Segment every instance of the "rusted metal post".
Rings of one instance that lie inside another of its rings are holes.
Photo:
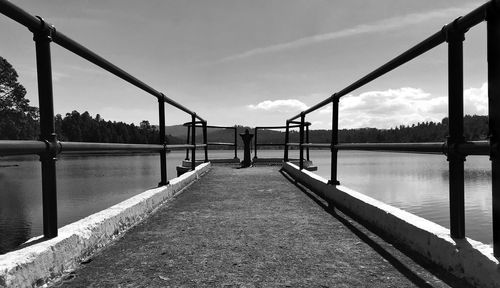
[[[160,174],[161,180],[159,186],[167,185],[168,183],[167,179],[166,156],[166,151],[165,144],[166,146],[165,125],[165,96],[162,94],[160,95],[163,96],[158,98],[159,108],[159,144],[163,145],[164,147],[162,151],[160,151]]]
[[[306,143],[310,143],[309,136],[309,125],[306,125]],[[310,149],[308,145],[306,148],[306,157],[307,161],[310,161]]]
[[[205,145],[204,150],[205,157],[204,161],[206,164],[209,160],[208,159],[208,152],[207,135],[207,121],[203,121],[203,144]]]
[[[191,126],[187,126],[187,133],[186,144],[190,144],[190,131]],[[188,161],[189,159],[189,155],[190,149],[188,148],[186,148],[186,155],[185,160]]]
[[[288,162],[289,159],[288,154],[289,133],[290,127],[290,123],[287,119],[286,124],[285,136],[284,151],[284,162]]]
[[[300,116],[300,120],[299,141],[300,145],[299,146],[299,168],[301,171],[304,167],[304,158],[303,160],[304,152],[303,154],[304,134],[305,116],[304,112],[303,114],[302,112]]]
[[[36,59],[39,101],[40,123],[40,140],[45,142],[47,146],[47,151],[40,155],[42,176],[43,227],[44,237],[49,238],[57,237],[58,233],[57,210],[56,160],[57,150],[57,138],[55,133],[53,100],[53,94],[51,64],[51,57],[50,42],[53,40],[51,35],[54,28],[42,20],[42,27],[37,31],[33,31],[36,50]]]
[[[490,152],[490,158],[492,165],[492,212],[493,248],[495,257],[500,257],[500,156],[499,152],[500,132],[500,57],[497,52],[500,51],[500,14],[497,8],[493,6],[487,12],[487,49],[488,71],[488,85],[489,117],[489,130]]]
[[[237,156],[237,133],[238,135],[237,130],[237,125],[235,125],[234,128],[234,159],[235,159],[239,158]]]
[[[191,169],[194,170],[195,170],[196,166],[196,114],[194,113],[192,114],[191,133],[191,144],[193,145],[192,149],[191,158]]]
[[[449,162],[449,186],[450,208],[450,229],[451,237],[460,239],[465,237],[464,188],[464,166],[465,156],[458,152],[455,148],[459,144],[465,142],[463,134],[463,47],[464,35],[463,31],[458,31],[455,27],[455,22],[445,28],[447,33],[448,51],[448,91],[449,135],[447,139],[448,154],[447,159]]]
[[[332,97],[332,120],[331,143],[331,175],[330,179],[328,183],[332,185],[340,185],[340,184],[337,178],[338,158],[338,149],[335,147],[338,143],[338,133],[339,103],[339,99],[335,93]]]
[[[257,156],[258,146],[257,142],[258,138],[257,138],[258,133],[258,129],[256,126],[254,129],[254,151],[255,149],[254,155],[254,159],[255,159],[259,158]]]

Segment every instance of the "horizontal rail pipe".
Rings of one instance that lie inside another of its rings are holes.
[[[284,146],[284,143],[258,143],[258,146]]]
[[[189,144],[172,144],[170,145],[165,145],[166,149],[173,150],[177,150],[192,149],[193,147],[193,145]]]
[[[235,129],[237,128],[233,126],[223,126],[207,125],[206,128],[224,129],[236,130]],[[203,121],[196,121],[195,126],[197,128],[203,128]],[[192,122],[185,122],[187,123],[183,123],[182,126],[190,127],[192,126]],[[201,125],[198,125],[199,124]]]
[[[258,126],[254,128],[260,130],[277,129],[286,129],[286,126]],[[289,128],[296,128],[300,127],[300,121],[299,124],[291,125],[289,125]],[[310,122],[306,122],[305,124],[306,126],[310,126],[311,124]]]
[[[335,145],[335,148],[339,150],[358,150],[375,151],[412,152],[435,153],[445,154],[446,152],[445,143],[344,143]]]
[[[429,37],[391,60],[343,89],[317,104],[288,119],[290,121],[300,118],[301,113],[308,114],[319,109],[332,102],[335,97],[340,98],[378,78],[383,75],[408,62],[430,50],[445,42],[447,30],[450,29],[450,25],[445,25],[443,29],[435,33]],[[457,19],[454,23],[454,27],[459,30],[465,31],[480,23],[485,20],[486,14],[486,10],[492,5],[499,5],[500,1],[487,2],[466,15]]]
[[[321,148],[330,148],[331,146],[331,144],[329,143],[306,143],[302,144],[303,147],[307,147],[316,148],[314,147]]]
[[[137,87],[159,99],[163,98],[165,102],[189,114],[194,114],[194,112],[173,100],[165,96],[160,92],[123,70],[84,46],[73,40],[56,29],[41,18],[32,15],[6,0],[0,0],[0,12],[13,20],[26,27],[33,32],[42,32],[48,24],[51,30],[51,37],[53,42],[96,65]],[[196,116],[199,120],[204,121],[201,117]]]
[[[489,155],[490,149],[488,141],[474,141],[458,144],[448,148],[447,142],[425,143],[344,143],[335,145],[335,148],[339,150],[355,150],[378,151],[409,152],[432,153],[449,154],[451,150],[465,156],[470,155]]]
[[[54,238],[58,235],[57,214],[57,197],[56,156],[60,153],[71,152],[106,151],[112,154],[118,151],[126,152],[139,151],[159,152],[160,158],[161,182],[158,184],[162,186],[167,184],[166,166],[165,115],[165,108],[163,104],[167,103],[191,115],[193,125],[197,118],[206,125],[206,121],[195,113],[110,62],[87,48],[68,37],[40,17],[32,15],[6,0],[0,0],[0,13],[28,28],[34,35],[38,85],[38,91],[40,107],[40,141],[17,142],[5,141],[0,141],[0,155],[39,154],[42,165],[42,191],[43,233],[46,238]],[[160,136],[157,144],[92,143],[82,142],[59,142],[54,129],[53,83],[52,76],[51,46],[52,42],[68,50],[111,73],[131,84],[156,97],[159,103],[158,108],[159,114]],[[193,142],[193,154],[196,147]],[[195,133],[193,128],[193,140]]]
[[[34,154],[38,154],[46,152],[47,148],[47,144],[42,141],[16,140],[2,140],[0,143],[0,155],[15,155]]]
[[[59,142],[60,148],[60,153],[71,152],[77,152],[100,151],[147,151],[156,152],[160,151],[164,149],[164,145],[154,144],[133,144],[111,143],[100,143],[78,142]]]
[[[207,145],[220,146],[235,146],[235,144],[234,143],[218,142],[208,142]]]
[[[486,156],[490,154],[490,147],[488,141],[472,141],[455,145],[449,148],[446,142],[411,143],[344,143],[335,145],[334,147],[339,150],[361,150],[370,151],[403,152],[426,153],[431,153],[448,154],[450,150],[457,152],[465,156],[470,155],[481,155]],[[319,148],[331,148],[331,143],[303,143],[302,147]],[[289,146],[300,146],[300,143],[288,143]]]

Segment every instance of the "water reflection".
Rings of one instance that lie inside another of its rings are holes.
[[[448,163],[443,155],[436,155],[372,152],[340,151],[339,156],[339,179],[341,184],[387,203],[423,217],[449,228]],[[160,180],[158,155],[96,156],[69,156],[63,155],[57,163],[59,226],[63,226],[120,202],[149,188],[155,187]],[[0,253],[4,253],[28,239],[42,234],[41,187],[40,164],[37,157],[25,156],[21,157],[0,157],[0,236]],[[467,157],[465,174],[466,232],[467,236],[485,243],[491,243],[491,175],[489,157]],[[320,168],[316,173],[329,180],[330,174],[330,152],[322,150],[311,151],[311,160]],[[167,168],[168,180],[176,176],[175,168],[185,157],[183,150],[167,154]],[[210,151],[210,157],[221,158],[233,158],[234,151]],[[282,157],[284,152],[280,150],[259,151],[259,157]],[[290,150],[290,158],[298,158],[298,150]],[[203,159],[203,153],[198,153],[196,159]]]
[[[129,155],[125,156],[97,155],[78,156],[72,155],[61,155],[57,162],[58,212],[58,227],[68,224],[111,206],[131,197],[149,188],[156,187],[160,179],[159,170],[159,156],[154,155]],[[42,216],[41,183],[41,171],[38,157],[32,156],[0,157],[0,236],[0,254],[12,249],[33,236],[41,235],[43,230]],[[176,176],[175,166],[181,162],[182,152],[174,152],[167,155],[167,170],[168,180]]]
[[[400,153],[341,151],[339,155],[339,167],[338,178],[341,184],[384,202],[415,214],[449,228],[449,184],[448,163],[445,156],[429,154],[412,154]],[[465,163],[465,206],[466,236],[487,243],[492,243],[491,222],[491,178],[490,163],[488,157],[480,156],[470,156]],[[316,173],[329,180],[330,174],[329,151],[316,151],[310,156],[319,169]]]
[[[38,161],[38,157],[31,156],[27,157],[11,157],[0,162],[0,253],[6,253],[6,247],[15,247],[24,242],[33,232],[38,233],[42,230],[38,228],[33,228],[33,220],[42,217],[36,214],[41,213],[41,209],[37,203],[41,203],[41,193],[38,191],[41,184],[40,165]]]

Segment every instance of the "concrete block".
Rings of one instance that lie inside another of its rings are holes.
[[[327,184],[327,180],[309,171],[301,170],[297,166],[289,162],[283,164],[283,170],[296,180],[339,208],[340,210],[345,211],[380,231],[395,243],[415,252],[467,282],[475,287],[500,287],[500,277],[499,262],[493,255],[493,247],[468,238],[464,239],[451,239],[449,229],[430,221],[379,201],[343,186],[333,186]]]
[[[200,177],[210,169],[210,163],[205,163],[198,166],[195,171],[188,172],[179,177],[172,179],[168,185],[148,190],[102,211],[60,228],[58,232],[58,237],[32,244],[41,240],[41,236],[29,240],[26,247],[15,251],[0,255],[0,287],[30,287],[42,285],[52,278],[59,276],[64,272],[74,269],[81,261],[109,243],[142,220],[163,204]]]

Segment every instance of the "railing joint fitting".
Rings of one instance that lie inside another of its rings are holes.
[[[36,30],[31,30],[30,28],[31,31],[34,35],[33,39],[35,42],[39,41],[44,40],[48,42],[52,42],[53,40],[53,35],[55,35],[56,30],[55,26],[45,21],[42,17],[38,16],[36,16],[40,21],[40,28]]]
[[[489,156],[490,154],[489,160],[492,160],[498,158],[499,155],[498,150],[499,145],[497,140],[496,137],[491,134],[487,136],[490,146],[489,144],[490,151]]]
[[[461,159],[459,160],[465,161],[467,155],[459,151],[459,145],[467,143],[466,142],[463,136],[459,139],[452,139],[448,136],[446,141],[443,145],[443,151],[444,153],[447,157],[447,161],[450,161],[450,158]]]
[[[60,141],[56,141],[56,155],[57,155],[61,154],[63,150],[62,143]]]
[[[450,23],[445,25],[442,29],[442,30],[445,34],[445,39],[447,43],[454,42],[463,42],[465,39],[465,33],[469,30],[467,29],[463,30],[459,29],[458,25],[458,21],[463,17],[459,17]]]
[[[332,103],[339,103],[340,97],[337,97],[337,93],[334,93],[330,98]]]
[[[158,101],[161,102],[165,102],[166,96],[162,93],[160,93],[160,97],[158,97]]]
[[[62,145],[57,141],[54,139],[42,139],[38,140],[41,141],[45,143],[46,149],[45,151],[39,154],[40,158],[40,160],[52,159],[57,160],[56,156],[59,154],[62,149]]]

